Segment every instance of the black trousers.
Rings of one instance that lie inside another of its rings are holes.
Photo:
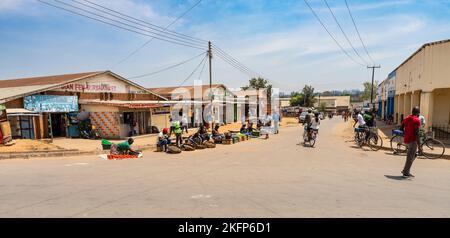
[[[182,141],[182,134],[176,134],[176,143],[177,147],[181,147]]]
[[[188,133],[188,126],[186,125],[184,125],[181,127],[182,131],[186,131],[184,132]]]
[[[414,161],[416,157],[416,153],[418,148],[417,142],[410,142],[409,144],[408,142],[407,156],[404,168],[402,172],[405,176],[406,175],[410,174],[410,170]]]

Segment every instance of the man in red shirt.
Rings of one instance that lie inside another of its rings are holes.
[[[404,143],[408,146],[406,163],[404,168],[402,172],[404,178],[414,177],[410,172],[410,170],[414,160],[415,160],[418,147],[419,139],[420,119],[419,121],[420,110],[417,106],[412,109],[412,114],[405,118],[402,122],[402,126],[404,129]]]

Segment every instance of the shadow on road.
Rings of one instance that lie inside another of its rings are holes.
[[[401,176],[387,175],[385,175],[386,178],[394,180],[412,180],[408,178],[404,178],[403,176]]]

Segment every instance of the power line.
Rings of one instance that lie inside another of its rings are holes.
[[[195,45],[200,47],[203,46],[201,43],[192,42],[184,39],[180,39],[169,36],[164,35],[159,33],[155,33],[154,31],[146,30],[137,26],[122,22],[123,21],[113,19],[96,13],[76,6],[68,3],[66,3],[60,0],[53,0],[61,4],[77,9],[82,11],[96,16],[105,19],[124,25],[130,27],[146,32],[162,37],[181,42],[187,44]],[[150,29],[154,30],[153,28],[140,24],[136,24]],[[131,22],[133,24],[135,23],[133,22],[125,19],[125,21]],[[114,15],[109,14],[109,15],[114,16]],[[122,19],[124,18],[119,18]]]
[[[357,61],[352,57],[351,56],[342,46],[331,33],[321,20],[314,10],[307,1],[308,0],[304,0],[304,1],[311,11],[317,20],[322,26],[329,35],[334,41],[344,54],[349,58],[355,63],[361,66],[366,66]]]
[[[207,43],[207,41],[199,38],[194,37],[180,33],[166,29],[165,28],[140,19],[135,18],[133,17],[114,10],[99,4],[93,2],[88,0],[82,0],[91,4],[107,10],[111,12],[113,12],[125,17],[132,19],[136,21],[141,22],[160,29],[163,31],[172,33],[178,35],[182,36],[198,41],[202,43]],[[196,7],[201,1],[199,1],[199,2],[193,5],[192,9]],[[186,14],[191,10],[191,9],[186,12]]]
[[[349,44],[355,53],[364,63],[368,65],[367,61],[363,58],[361,56],[355,48],[349,39],[347,35],[340,24],[331,8],[328,3],[327,0],[322,0],[324,1],[332,16],[334,20],[337,24],[342,33]]]
[[[352,14],[348,4],[347,1],[348,0],[344,0],[350,16],[352,20],[353,24],[358,36],[363,47],[367,55],[374,65],[376,63],[370,55],[364,42],[365,41],[363,41],[357,26],[354,19],[353,14]]]
[[[151,38],[143,44],[129,54],[113,66],[111,67],[114,68],[116,67],[130,58],[146,46],[154,39],[153,37]],[[182,14],[173,21],[162,30],[165,31],[178,21],[193,9],[203,1],[201,0],[200,0],[188,9]],[[90,3],[91,3],[90,1],[86,0],[84,0]],[[96,5],[98,4],[92,3]]]
[[[42,0],[36,0],[42,3],[62,10],[70,12],[74,14],[94,20],[99,22],[119,28],[128,31],[138,34],[146,36],[153,37],[156,39],[167,42],[175,44],[184,46],[198,49],[202,50],[206,49],[200,47],[188,44],[182,43],[178,41],[174,41],[165,39],[161,37],[157,37],[146,33],[140,32],[132,28],[137,28],[132,26],[131,27],[132,29],[109,22],[105,21],[105,20],[86,15],[76,11],[63,7],[46,2]],[[155,33],[149,32],[153,34]],[[136,29],[140,30],[139,28]]]
[[[88,8],[102,13],[122,20],[130,23],[145,27],[157,32],[160,32],[157,34],[162,34],[171,36],[179,38],[183,40],[188,41],[199,44],[204,44],[206,43],[202,40],[192,39],[191,37],[181,34],[174,32],[176,33],[162,29],[164,30],[158,29],[162,27],[160,27],[148,22],[142,21],[127,15],[123,14],[118,14],[120,13],[116,11],[112,13],[110,12],[114,10],[102,10],[105,9],[110,9],[98,4],[90,2],[91,1],[83,0],[84,1],[93,4],[95,4],[95,6],[92,6],[85,3],[81,2],[78,0],[71,0],[71,1]],[[71,5],[69,6],[75,7],[75,6],[65,3],[67,5]],[[53,0],[58,2],[62,2],[59,0]],[[85,11],[89,11],[84,9],[83,9]],[[94,7],[96,6],[100,6],[98,7]],[[93,14],[92,12],[89,13]]]
[[[214,45],[214,50],[215,48],[216,52],[222,55],[226,58],[243,68],[247,71],[248,71],[257,76],[259,76],[263,77],[262,75],[257,73],[243,64],[227,53],[223,50],[219,48],[220,47]]]
[[[177,67],[187,63],[199,57],[204,54],[206,53],[204,52],[202,52],[202,53],[193,57],[171,66],[153,72],[140,75],[132,77],[129,77],[129,79],[134,79],[146,77],[150,76],[166,71]]]
[[[188,80],[192,77],[202,64],[202,63],[206,62],[207,54],[203,57],[203,58],[201,62],[197,65],[190,75],[180,83],[178,87],[180,87]]]
[[[199,75],[198,79],[200,80],[206,65],[207,61],[205,60]]]

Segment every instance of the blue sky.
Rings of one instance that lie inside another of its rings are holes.
[[[340,50],[320,25],[302,0],[203,0],[201,4],[173,26],[171,30],[208,40],[213,42],[255,71],[269,78],[275,87],[288,92],[301,89],[305,84],[313,85],[318,91],[361,88],[362,82],[370,80],[370,71],[350,61]],[[109,69],[126,77],[152,72],[199,54],[198,50],[159,41],[154,41],[119,66],[113,66],[146,41],[146,37],[109,26],[45,5],[34,0],[0,0],[0,79],[104,70]],[[397,66],[424,43],[450,38],[450,0],[399,0],[379,1],[347,0],[353,12],[358,27],[372,57],[382,68],[376,72],[376,80],[380,81]],[[195,0],[90,0],[161,26],[167,25],[197,1]],[[200,58],[173,70],[135,81],[149,87],[178,86],[200,62]],[[213,61],[214,82],[223,83],[233,89],[247,84],[248,77],[215,57]],[[367,58],[357,37],[343,0],[327,0],[361,57]],[[309,0],[311,5],[337,39],[353,57],[357,58],[339,30],[322,0]],[[185,85],[193,83],[200,75],[196,74]],[[208,82],[206,70],[200,78]]]

